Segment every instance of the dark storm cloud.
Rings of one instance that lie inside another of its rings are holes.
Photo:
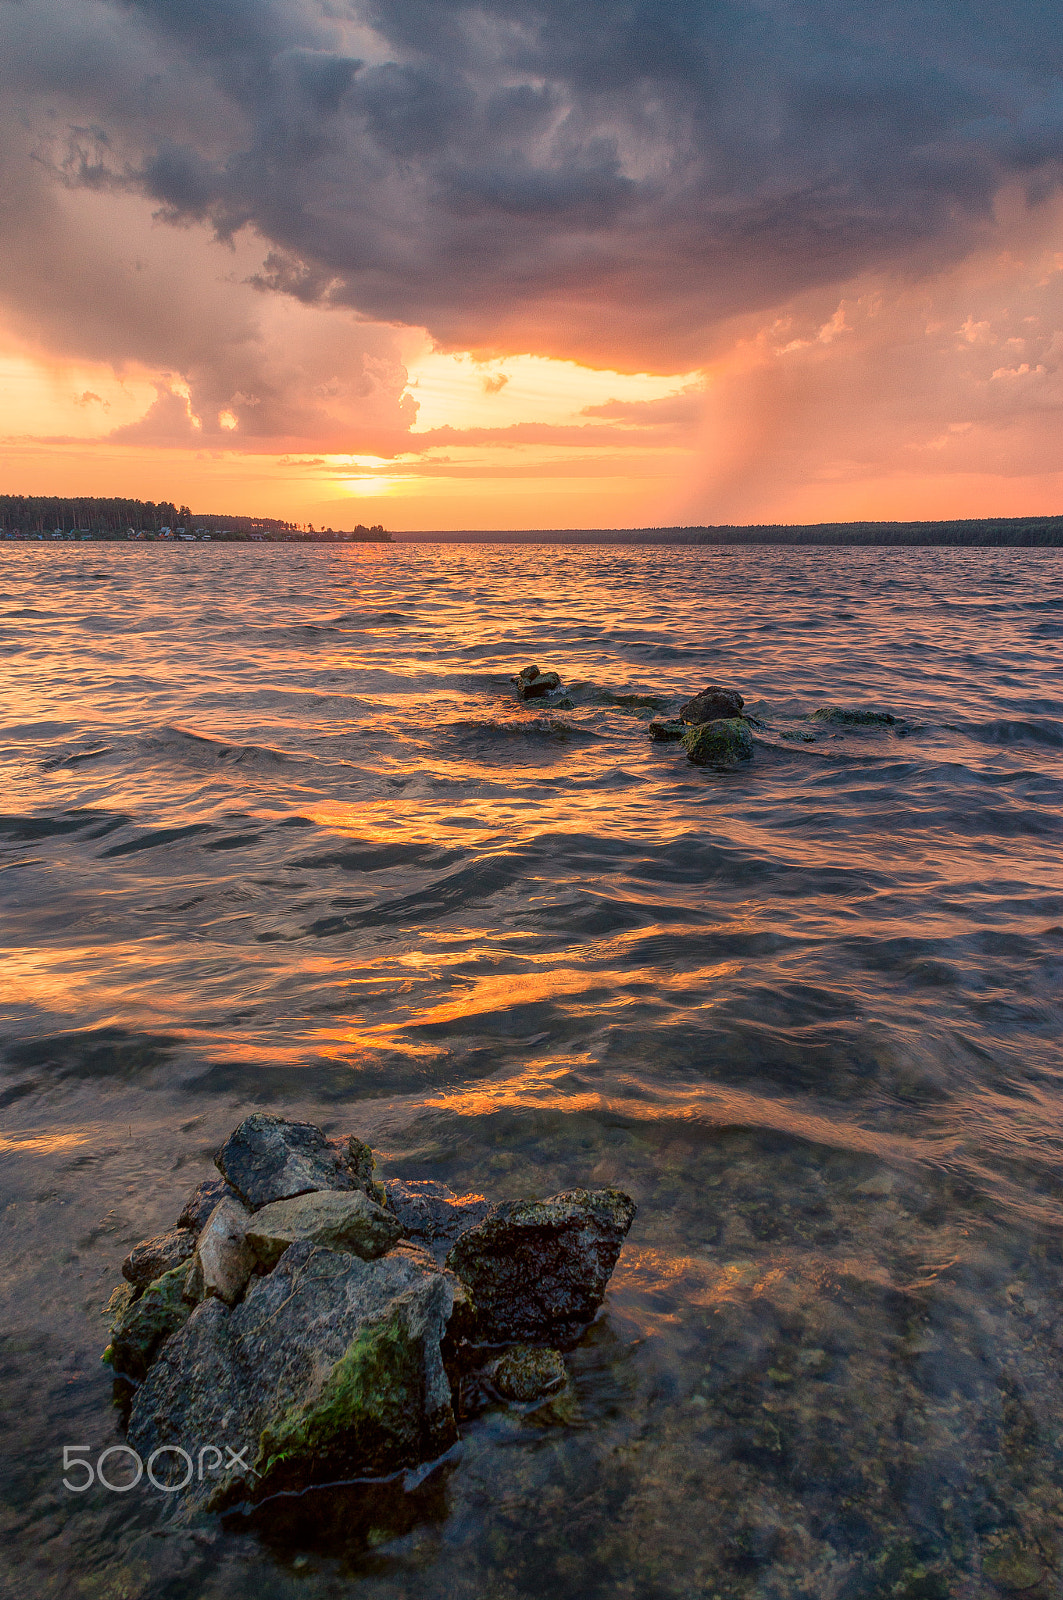
[[[995,0],[813,0],[589,0],[578,8],[568,0],[369,0],[363,8],[336,0],[149,0],[68,8],[29,0],[0,7],[7,82],[53,170],[68,182],[140,189],[170,221],[208,222],[222,238],[251,226],[270,252],[258,284],[381,319],[426,325],[443,342],[480,351],[511,348],[656,365],[697,360],[721,320],[873,267],[947,264],[992,233],[995,195],[1017,180],[1038,200],[1057,185],[1063,148],[1063,35],[1056,6]]]

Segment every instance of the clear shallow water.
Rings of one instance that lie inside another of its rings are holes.
[[[1063,960],[1063,567],[1056,552],[706,550],[398,546],[386,549],[5,549],[0,562],[3,968],[1,995],[0,1525],[11,1594],[133,1600],[154,1596],[578,1597],[1058,1595],[1063,1592],[1063,1201],[1060,995]],[[101,1309],[132,1242],[169,1224],[226,1132],[255,1106],[285,1111],[371,1140],[386,1170],[506,1197],[613,1182],[641,1205],[603,1315],[571,1359],[572,1400],[539,1416],[491,1410],[467,1423],[461,1452],[401,1505],[346,1489],[242,1523],[175,1532],[155,1491],[69,1493],[62,1486],[62,1445],[116,1443]],[[711,680],[738,686],[763,724],[750,768],[719,775],[646,738],[647,722]],[[577,709],[543,714],[510,699],[508,675],[529,660],[561,670]],[[801,719],[824,702],[891,709],[897,728],[832,730]]]

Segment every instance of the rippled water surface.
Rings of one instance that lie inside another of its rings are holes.
[[[1063,564],[1057,552],[445,547],[95,548],[0,552],[3,970],[0,992],[1,1506],[6,1594],[108,1600],[364,1595],[366,1600],[704,1596],[934,1597],[1063,1594],[1063,1194],[1060,1031],[1063,954]],[[369,1138],[386,1173],[441,1180],[499,1198],[615,1183],[641,1207],[600,1318],[571,1356],[567,1403],[530,1413],[490,1408],[469,1422],[459,1451],[407,1497],[339,1488],[241,1520],[175,1529],[157,1491],[64,1490],[62,1446],[117,1443],[101,1311],[131,1243],[170,1224],[228,1129],[257,1106]],[[648,722],[712,680],[739,687],[760,727],[749,767],[716,773],[647,738]],[[561,671],[576,709],[545,713],[514,702],[508,675],[530,660]],[[894,727],[848,728],[803,720],[825,702],[893,711]]]

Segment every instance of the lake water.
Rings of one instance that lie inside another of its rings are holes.
[[[1050,551],[396,547],[5,548],[0,554],[3,978],[0,988],[0,1419],[4,1595],[109,1600],[320,1600],[744,1597],[911,1600],[1063,1593],[1063,824],[1063,557]],[[242,1519],[178,1529],[158,1491],[63,1488],[63,1447],[118,1444],[101,1309],[135,1240],[169,1226],[226,1133],[253,1108],[288,1113],[371,1141],[383,1171],[507,1198],[612,1183],[640,1204],[602,1315],[569,1358],[570,1398],[539,1413],[490,1408],[466,1424],[461,1448],[409,1496],[340,1487]],[[711,681],[739,687],[761,725],[749,767],[718,773],[647,737],[648,721]],[[507,679],[529,660],[561,672],[576,709],[546,713],[514,702]],[[847,728],[803,720],[824,703],[891,710],[894,727]]]

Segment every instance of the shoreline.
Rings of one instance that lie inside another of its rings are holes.
[[[814,524],[700,525],[629,529],[447,530],[424,530],[392,533],[395,543],[490,543],[599,545],[655,545],[709,547],[858,547],[1063,548],[1063,516],[891,522],[868,521]]]

